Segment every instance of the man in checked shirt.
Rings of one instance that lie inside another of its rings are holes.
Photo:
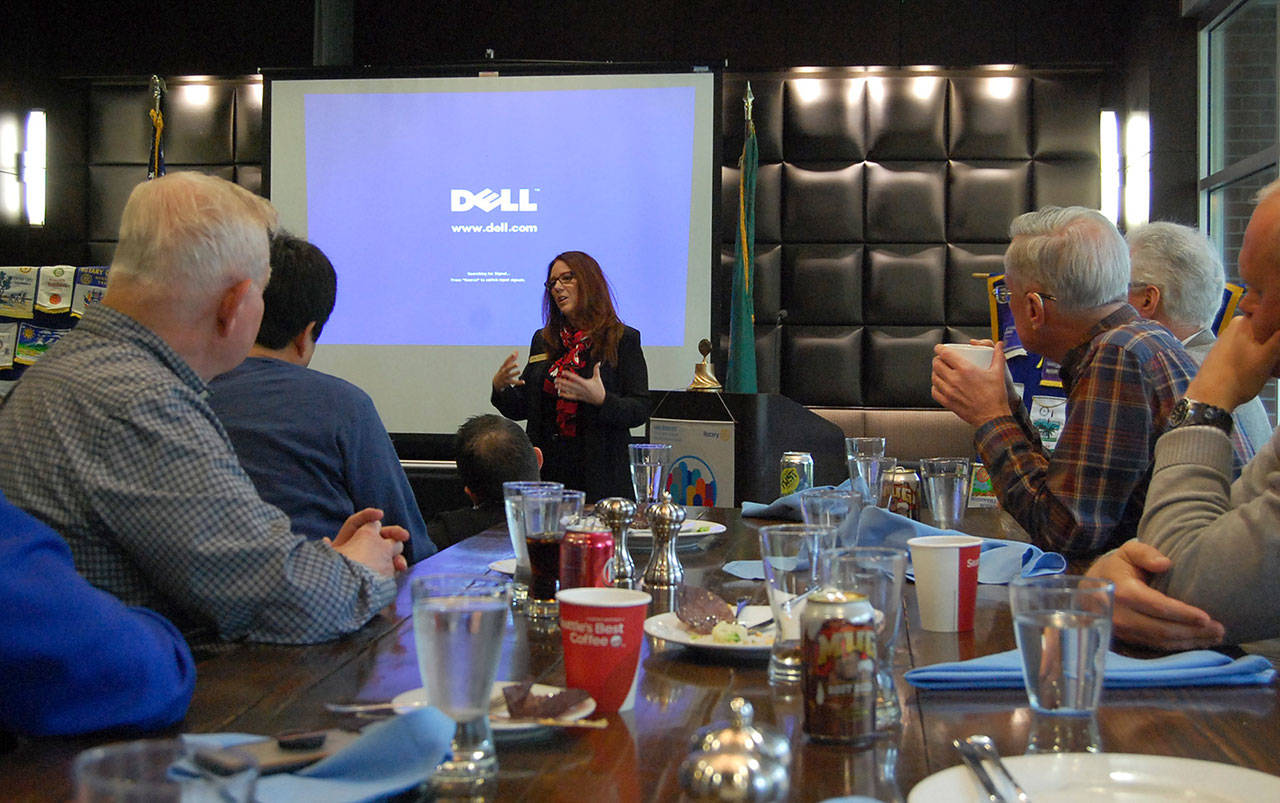
[[[105,298],[23,375],[0,410],[0,487],[11,501],[46,522],[68,542],[78,571],[91,583],[131,605],[146,606],[171,618],[194,644],[213,639],[312,644],[356,630],[393,600],[406,530],[380,526],[381,510],[367,509],[353,514],[331,540],[312,541],[292,532],[289,517],[260,498],[206,400],[208,380],[243,361],[258,331],[269,272],[268,239],[276,221],[276,211],[264,200],[225,180],[183,171],[138,185],[127,200]]]
[[[1027,350],[1058,362],[1068,397],[1068,415],[1052,457],[1045,455],[1040,438],[1013,389],[999,343],[991,367],[984,371],[936,347],[933,363],[933,398],[976,428],[975,447],[990,473],[1000,503],[1030,535],[1033,543],[1075,559],[1092,558],[1136,536],[1150,478],[1154,445],[1197,367],[1176,337],[1157,322],[1143,320],[1127,302],[1130,268],[1127,244],[1112,223],[1096,211],[1080,207],[1049,207],[1017,217],[1010,226],[1012,240],[1004,258],[1007,295],[999,300],[1010,305],[1017,332]],[[1253,455],[1237,434],[1235,440],[1235,472]]]

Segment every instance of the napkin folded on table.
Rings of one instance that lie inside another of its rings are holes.
[[[1235,660],[1215,651],[1200,650],[1180,653],[1153,659],[1139,659],[1108,652],[1105,659],[1104,687],[1114,689],[1154,687],[1263,685],[1270,683],[1276,674],[1269,661],[1261,655],[1250,655]],[[1023,688],[1023,672],[1021,658],[1017,649],[964,661],[944,663],[915,668],[906,673],[905,678],[915,686],[927,689]]]
[[[800,496],[804,491],[785,495],[768,504],[748,501],[744,501],[742,505],[742,517],[767,518],[803,522],[803,517],[801,509]],[[850,480],[846,480],[836,486],[815,486],[813,490],[828,490],[832,489],[847,490],[852,486]],[[867,487],[865,481],[859,480],[859,489],[865,497],[867,493]]]
[[[983,537],[978,580],[982,584],[1006,584],[1018,577],[1028,577],[1063,573],[1067,567],[1067,560],[1060,553],[1044,551],[1029,543]],[[919,536],[962,533],[933,527],[878,507],[865,507],[861,513],[858,526],[858,544],[864,546],[889,546],[907,549],[907,540]],[[769,506],[748,502],[743,502],[743,516],[800,519],[799,493],[780,497]],[[736,561],[725,566],[725,571],[745,579],[764,579],[760,561]],[[914,579],[913,571],[908,564],[907,577]],[[846,488],[850,485],[847,481],[836,487]]]
[[[354,742],[332,755],[294,773],[280,773],[262,777],[257,780],[256,799],[261,803],[306,800],[310,803],[354,803],[390,796],[414,787],[426,780],[449,748],[455,729],[455,723],[435,707],[417,709],[367,727]],[[229,747],[263,738],[257,735],[238,733],[184,734],[182,738],[189,744],[201,747]]]

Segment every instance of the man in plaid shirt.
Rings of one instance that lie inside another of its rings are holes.
[[[310,541],[292,532],[289,517],[259,497],[206,399],[208,380],[242,362],[258,331],[269,273],[268,242],[277,215],[265,200],[221,179],[181,171],[135,187],[125,208],[105,298],[23,375],[0,410],[0,487],[10,500],[50,525],[68,541],[78,571],[96,586],[133,605],[147,606],[172,618],[193,641],[210,638],[310,644],[356,630],[395,598],[395,572],[404,568],[402,527],[380,527],[381,510],[367,509],[354,514],[331,540]]]
[[[1130,268],[1127,245],[1113,224],[1096,210],[1049,207],[1017,217],[1010,226],[1012,241],[1004,257],[1007,295],[1017,332],[1027,350],[1058,362],[1068,397],[1068,414],[1052,457],[1045,454],[1040,439],[1009,379],[1000,343],[990,368],[982,371],[936,347],[933,363],[933,398],[976,428],[975,447],[990,473],[999,502],[1031,536],[1033,544],[1078,559],[1094,557],[1135,536],[1143,510],[1155,443],[1197,367],[1177,338],[1159,323],[1143,320],[1127,302]],[[1250,455],[1237,433],[1235,462],[1237,472]]]

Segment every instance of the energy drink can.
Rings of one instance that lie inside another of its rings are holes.
[[[807,452],[789,452],[783,453],[780,463],[780,487],[781,495],[786,495],[813,488],[813,460],[811,454]]]

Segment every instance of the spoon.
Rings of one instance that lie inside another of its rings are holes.
[[[983,764],[981,758],[972,746],[958,739],[953,739],[953,745],[960,755],[962,761],[980,782],[986,792],[989,803],[1007,803],[1006,799],[1001,795],[993,780]]]
[[[998,751],[993,742],[987,735],[976,734],[968,737],[965,742],[973,747],[980,755],[984,755],[987,759],[993,762],[1012,788],[1019,803],[1028,803],[1029,799],[1025,791],[1020,786],[1011,774],[1003,762]]]

